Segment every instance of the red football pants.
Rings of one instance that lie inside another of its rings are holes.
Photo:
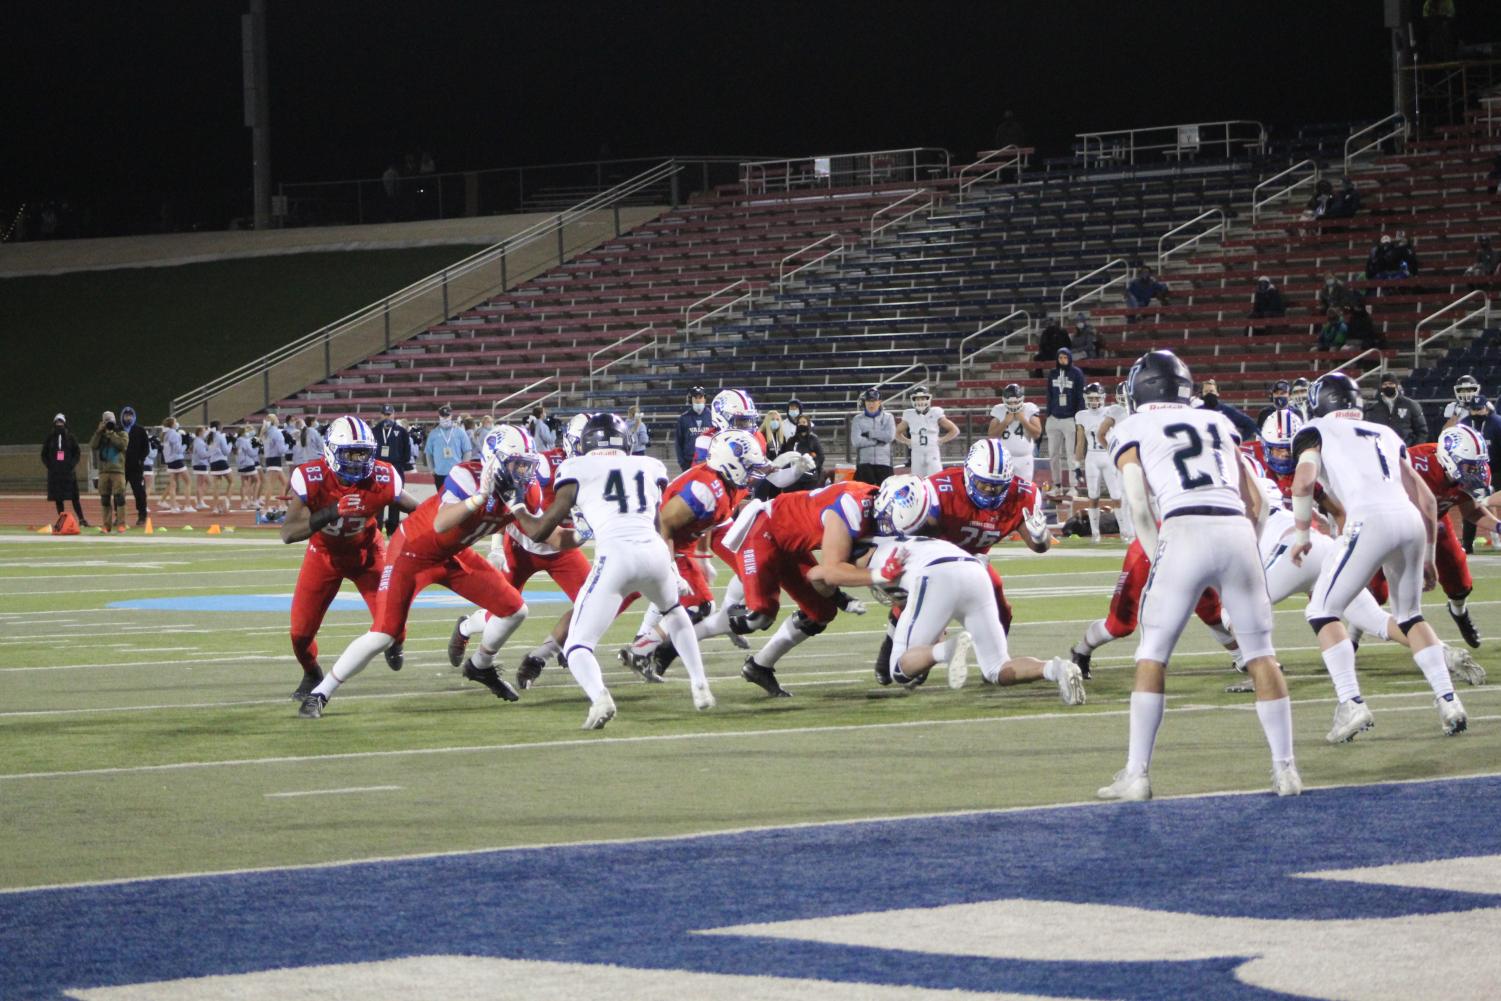
[[[378,608],[373,630],[394,636],[403,634],[412,603],[417,594],[429,586],[439,584],[495,615],[510,616],[519,610],[523,602],[519,591],[485,559],[469,548],[444,561],[436,563],[404,555],[402,531],[398,531],[389,544],[389,557],[380,579]]]
[[[1142,594],[1150,571],[1150,562],[1138,540],[1133,540],[1126,554],[1105,621],[1107,631],[1116,639],[1127,636],[1136,630]],[[1218,626],[1222,621],[1221,607],[1217,592],[1207,588],[1200,597],[1195,612],[1207,625]]]
[[[291,608],[290,635],[294,655],[306,673],[318,670],[316,636],[327,611],[346,579],[353,582],[374,618],[378,609],[378,594],[384,551],[383,545],[378,539],[362,560],[347,559],[336,561],[325,552],[309,548],[305,553],[294,591]],[[404,642],[405,632],[395,636],[395,643]]]

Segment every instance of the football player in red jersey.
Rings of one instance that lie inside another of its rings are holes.
[[[334,690],[364,668],[375,654],[388,648],[404,629],[414,596],[431,584],[441,584],[494,614],[487,624],[478,650],[464,663],[464,677],[480,683],[508,702],[520,697],[493,666],[495,653],[526,617],[528,610],[518,591],[491,564],[468,547],[515,520],[511,506],[533,478],[537,460],[529,433],[507,424],[492,431],[482,445],[483,462],[466,461],[452,468],[441,492],[422,502],[392,537],[381,576],[377,617],[371,630],[351,643],[322,681],[304,699],[298,715],[318,719]]]
[[[293,652],[303,671],[303,679],[291,697],[301,702],[323,678],[315,636],[343,581],[352,581],[374,616],[385,546],[375,519],[388,504],[409,513],[418,503],[404,491],[401,473],[388,463],[376,460],[374,434],[363,420],[350,416],[334,420],[325,439],[323,457],[297,467],[292,474],[287,516],[280,529],[284,544],[309,540],[292,599],[290,630]],[[403,636],[397,635],[383,653],[392,671],[401,669]]]
[[[1459,424],[1443,430],[1436,442],[1408,447],[1408,456],[1414,470],[1432,492],[1437,503],[1438,525],[1435,554],[1438,583],[1446,595],[1448,611],[1468,646],[1479,647],[1481,640],[1467,606],[1467,599],[1474,587],[1466,556],[1452,526],[1449,512],[1456,509],[1462,518],[1486,532],[1495,531],[1497,518],[1476,499],[1487,495],[1490,484],[1488,447],[1480,434],[1468,425]]]

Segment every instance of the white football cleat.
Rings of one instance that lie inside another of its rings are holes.
[[[1451,736],[1464,732],[1467,728],[1467,715],[1462,704],[1456,695],[1451,694],[1450,698],[1435,697],[1434,704],[1438,708],[1441,719],[1444,735]]]
[[[1055,671],[1061,700],[1065,705],[1084,705],[1086,700],[1086,693],[1083,685],[1082,672],[1078,665],[1066,658],[1054,657],[1050,662]]]
[[[695,709],[701,711],[711,709],[717,705],[717,701],[711,691],[709,686],[706,682],[700,685],[691,686],[692,693]]]
[[[595,730],[602,729],[616,714],[616,707],[611,695],[605,690],[598,700],[592,703],[582,729],[587,730]]]
[[[1326,742],[1333,744],[1348,742],[1358,734],[1374,727],[1374,718],[1368,706],[1363,702],[1356,702],[1352,700],[1338,703],[1334,715],[1332,728],[1326,736]]]
[[[962,688],[966,683],[969,671],[969,659],[973,646],[972,636],[966,631],[961,631],[954,639],[954,645],[946,670],[948,687],[956,690]]]
[[[1453,679],[1462,681],[1473,686],[1484,685],[1486,678],[1486,670],[1464,649],[1444,645],[1444,653],[1446,665]]]
[[[1273,766],[1272,775],[1272,788],[1275,794],[1280,797],[1301,795],[1303,791],[1303,782],[1294,762],[1290,761],[1284,766]]]
[[[1101,788],[1097,791],[1098,798],[1108,800],[1133,801],[1143,801],[1150,800],[1152,795],[1149,777],[1146,773],[1134,774],[1123,769],[1115,775],[1112,784]]]

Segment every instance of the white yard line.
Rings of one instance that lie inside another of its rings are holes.
[[[287,798],[323,795],[336,795],[371,792],[392,791],[401,790],[405,787],[398,785],[380,785],[378,786],[352,787],[266,793],[262,794],[264,798]]]

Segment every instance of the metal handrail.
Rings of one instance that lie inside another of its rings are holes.
[[[843,253],[846,248],[842,237],[837,233],[831,233],[783,257],[778,264],[778,278],[776,284],[781,288],[787,280],[806,268],[811,267],[834,255]],[[790,271],[786,271],[786,265],[802,254],[826,243],[831,240],[840,241],[838,246],[827,252],[798,266]]]
[[[1111,260],[1104,265],[1076,279],[1063,287],[1059,294],[1059,308],[1058,317],[1060,321],[1066,316],[1070,308],[1094,296],[1102,293],[1115,284],[1128,281],[1130,276],[1130,265],[1124,258],[1117,258]],[[1066,302],[1065,297],[1072,288],[1106,271],[1118,265],[1124,269],[1123,274],[1094,287],[1084,294]]]
[[[977,183],[1011,166],[1016,166],[1019,180],[1022,168],[1026,165],[1025,156],[1021,147],[1015,144],[1009,144],[996,150],[990,151],[973,163],[961,168],[957,176],[959,180],[959,197],[962,202],[969,190]],[[990,168],[977,175],[966,180],[965,176],[969,171],[986,163],[993,163]],[[1010,150],[1010,154],[1003,160],[996,162],[999,157]]]
[[[1380,365],[1372,370],[1383,374],[1387,368],[1387,361],[1386,357],[1379,348],[1367,348],[1324,374],[1329,374],[1342,371],[1351,366],[1361,359],[1372,354],[1376,354],[1380,360]],[[1355,378],[1357,382],[1369,371]]]
[[[907,373],[919,368],[923,370],[924,376],[923,380],[915,380],[910,383],[907,389],[900,391],[889,398],[893,400],[902,398],[915,385],[928,385],[931,381],[931,369],[929,365],[924,363],[914,363],[875,384],[870,388],[878,390],[882,387],[891,384]]]
[[[496,409],[505,403],[534,389],[547,383],[561,383],[561,373],[559,369],[550,376],[544,376],[525,386],[520,388],[493,402],[491,408],[491,413],[493,417]],[[509,411],[505,416],[510,417],[521,410],[535,405],[536,401],[530,401],[524,406],[516,410]],[[542,400],[561,393],[561,386],[555,390]],[[495,418],[499,420],[504,418]]]
[[[1238,141],[1245,145],[1253,145],[1259,154],[1265,150],[1267,134],[1263,123],[1253,120],[1228,120],[1212,122],[1192,123],[1081,133],[1074,135],[1082,147],[1074,154],[1083,160],[1083,166],[1087,168],[1091,161],[1091,142],[1097,147],[1099,160],[1105,160],[1105,139],[1122,137],[1126,140],[1125,151],[1128,163],[1135,165],[1137,152],[1170,151],[1181,153],[1209,146],[1223,145],[1228,158],[1232,144]],[[1171,132],[1174,138],[1172,142],[1138,145],[1136,138],[1140,133]],[[1242,125],[1256,126],[1255,143],[1247,143],[1244,137],[1237,137],[1232,134],[1233,127]],[[1197,131],[1205,129],[1224,129],[1223,138],[1205,140]],[[1196,129],[1196,137],[1193,146],[1187,146],[1181,141],[1184,129]]]
[[[1481,315],[1488,315],[1490,310],[1490,297],[1485,290],[1474,290],[1419,321],[1414,327],[1414,341],[1413,368],[1418,367],[1422,348],[1427,344],[1450,333],[1458,326]],[[1443,315],[1478,297],[1483,301],[1483,305],[1478,309],[1473,310],[1426,338],[1421,337],[1423,328]]]
[[[1305,159],[1261,182],[1254,187],[1251,194],[1251,220],[1255,222],[1261,209],[1272,202],[1290,194],[1295,190],[1305,184],[1312,183],[1316,184],[1320,175],[1318,164],[1313,159]],[[1258,199],[1258,193],[1267,186],[1304,167],[1312,167],[1312,173],[1265,197]]]
[[[628,357],[632,357],[648,347],[655,348],[658,340],[654,337],[648,342],[596,368],[595,361],[600,355],[631,340],[654,331],[655,327],[651,324],[625,335],[593,352],[588,354],[588,384],[590,393],[594,392],[596,375]]]
[[[476,253],[270,352],[172,400],[171,413],[177,415],[235,384],[255,376],[321,342],[327,346],[341,330],[359,324],[439,288],[446,289],[450,281],[486,265],[544,237],[556,235],[561,245],[563,227],[577,218],[610,206],[637,191],[672,176],[683,168],[672,161],[666,161],[605,192],[591,197],[569,209],[541,220],[500,242]]]
[[[1168,256],[1197,244],[1201,240],[1213,233],[1226,231],[1228,227],[1228,219],[1223,209],[1212,208],[1189,220],[1174,227],[1162,235],[1158,240],[1157,269],[1161,273]],[[1164,242],[1171,236],[1211,216],[1219,216],[1219,223],[1188,239],[1183,241],[1164,251]]]
[[[959,380],[965,379],[967,366],[978,356],[1000,346],[1018,334],[1029,333],[1033,328],[1033,322],[1029,311],[1018,309],[997,320],[989,322],[961,340],[957,352],[957,369]],[[965,345],[973,340],[1018,316],[1026,317],[1026,321],[1022,326],[984,345],[967,355],[964,351]]]
[[[561,387],[520,406],[512,409],[504,413],[493,417],[494,421],[498,423],[509,423],[511,419],[544,402],[555,399],[561,399],[562,391]]]
[[[740,279],[720,289],[715,291],[684,308],[682,326],[685,338],[691,337],[692,328],[700,326],[707,320],[755,295],[755,291],[747,279]],[[697,317],[690,316],[693,310],[740,286],[745,286],[746,292]]]
[[[891,203],[878,209],[871,216],[868,238],[872,243],[880,233],[894,225],[899,224],[919,212],[933,208],[937,198],[932,194],[920,189],[914,191]],[[876,226],[877,218],[914,199],[921,197],[926,194],[927,196],[922,205],[917,206]]]
[[[907,155],[911,160],[912,179],[917,180],[918,159],[921,154],[933,153],[942,155],[942,168],[944,175],[949,172],[951,157],[949,150],[939,147],[911,147],[904,148],[837,154],[821,154],[741,163],[741,182],[746,194],[753,193],[753,181],[759,180],[759,192],[769,192],[768,178],[769,168],[782,167],[786,169],[783,190],[788,190],[792,187],[790,178],[793,165],[827,161],[867,157],[870,163],[868,170],[870,183],[874,181],[875,169],[874,158]]]
[[[1405,137],[1407,129],[1405,115],[1401,112],[1394,113],[1351,134],[1346,140],[1344,147],[1344,168],[1348,172],[1354,158],[1374,148],[1378,148],[1382,142],[1400,136]],[[1351,144],[1357,139],[1392,122],[1399,123],[1397,128],[1381,135],[1375,139],[1352,151]]]

